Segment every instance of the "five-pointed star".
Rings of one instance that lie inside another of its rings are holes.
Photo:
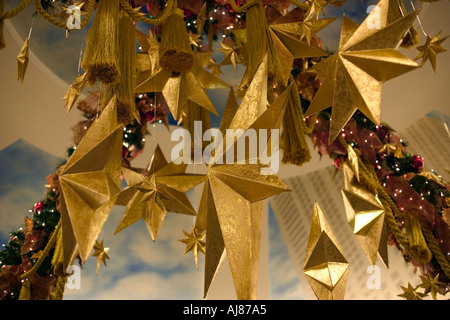
[[[259,261],[260,233],[262,206],[262,200],[289,190],[282,180],[276,175],[261,175],[262,163],[249,163],[250,157],[246,157],[246,163],[239,163],[235,161],[225,163],[225,159],[234,150],[234,146],[219,144],[211,161],[207,167],[206,180],[198,214],[196,227],[200,232],[206,227],[205,286],[205,297],[220,266],[220,262],[226,251],[238,299],[254,299],[256,295],[256,287]],[[237,104],[232,87],[219,130],[225,133],[225,129],[242,129],[243,133],[236,139],[245,141],[244,132],[249,129],[259,131],[259,129],[280,129],[290,87],[269,107],[260,101],[266,93],[263,83],[267,81],[264,71],[268,66],[265,58],[254,79],[250,85],[240,105]],[[259,116],[262,105],[265,111]]]
[[[439,274],[438,274],[433,278],[428,272],[426,276],[427,277],[421,276],[420,277],[423,283],[419,286],[423,288],[424,288],[424,294],[432,293],[431,294],[433,300],[436,300],[437,294],[438,293],[442,295],[444,294],[442,290],[442,286],[445,284],[439,281],[438,282]]]
[[[193,228],[191,232],[192,233],[189,233],[183,230],[184,236],[185,234],[185,239],[181,239],[177,240],[187,245],[184,254],[185,254],[191,251],[193,252],[196,267],[198,270],[198,256],[199,252],[205,254],[205,246],[206,244],[204,240],[205,236],[205,232],[199,233]]]
[[[97,275],[102,261],[106,267],[107,263],[106,265],[106,259],[110,259],[107,253],[109,250],[109,248],[104,248],[104,242],[102,238],[101,242],[96,241],[95,245],[94,246],[94,253],[91,255],[97,257],[96,268],[96,273]]]
[[[150,162],[146,169],[127,168],[123,168],[123,173],[128,186],[120,192],[116,204],[126,206],[126,209],[119,224],[116,229],[115,234],[141,219],[144,220],[153,240],[156,241],[157,236],[167,213],[170,212],[192,215],[197,215],[185,193],[187,191],[194,187],[205,179],[204,175],[190,175],[185,173],[187,165],[182,163],[177,165],[173,162],[168,163],[165,158],[159,146],[157,146]]]
[[[429,59],[435,73],[436,73],[436,55],[443,52],[448,51],[440,45],[449,37],[447,36],[441,40],[440,38],[441,30],[436,36],[432,37],[427,34],[426,42],[423,46],[418,46],[417,49],[420,53],[416,56],[415,61],[422,58],[421,65],[422,67],[428,59]]]
[[[407,288],[402,286],[401,287],[402,291],[403,289],[403,293],[398,295],[400,297],[402,297],[408,300],[422,300],[422,298],[427,296],[427,295],[418,291],[420,287],[421,286],[419,286],[415,288],[409,283]]]
[[[177,120],[180,118],[183,108],[189,100],[199,105],[216,115],[219,115],[206,92],[207,89],[212,89],[229,88],[229,85],[224,82],[207,71],[205,68],[213,52],[199,52],[194,54],[194,64],[192,68],[185,72],[175,73],[159,68],[155,70],[150,69],[141,73],[136,81],[137,85],[135,89],[135,93],[150,92],[162,92],[162,93],[173,116]]]
[[[221,48],[217,49],[224,54],[224,58],[220,65],[227,65],[231,64],[232,65],[235,72],[237,71],[236,65],[242,62],[237,52],[232,48],[228,46],[223,43],[221,43],[220,42]]]
[[[380,112],[382,83],[418,67],[417,63],[404,56],[395,49],[400,41],[415,19],[417,11],[411,13],[386,26],[389,0],[381,0],[377,5],[380,10],[374,10],[369,14],[364,22],[359,26],[344,15],[338,52],[316,64],[313,68],[324,80],[305,114],[306,117],[332,107],[330,125],[329,144],[333,141],[353,115],[356,110],[361,110],[374,124],[380,124]],[[373,29],[366,23],[367,19],[373,19],[376,13],[381,13],[380,20],[380,29]]]

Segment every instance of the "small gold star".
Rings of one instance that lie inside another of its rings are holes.
[[[106,267],[106,259],[110,259],[107,253],[109,250],[109,248],[104,248],[103,240],[103,238],[101,242],[96,241],[95,245],[94,246],[94,252],[92,256],[98,257],[97,258],[96,273],[97,275],[102,261]]]
[[[402,152],[401,150],[396,144],[392,143],[387,143],[389,144],[386,144],[380,149],[379,150],[380,153],[387,153],[385,154],[389,155],[393,154],[395,157],[399,158],[403,158],[404,157]]]
[[[179,239],[178,241],[182,242],[182,243],[186,244],[186,249],[184,253],[185,254],[191,251],[193,252],[196,267],[198,270],[198,253],[199,251],[205,254],[205,247],[206,243],[204,241],[205,233],[197,234],[197,233],[194,227],[191,232],[192,233],[189,233],[183,230],[184,236],[185,234],[185,239]]]
[[[409,282],[407,288],[402,286],[401,287],[403,291],[403,293],[398,295],[400,297],[406,298],[408,300],[422,300],[422,298],[427,296],[428,295],[417,291],[421,287],[419,286],[414,288]]]
[[[422,283],[420,287],[424,288],[424,293],[426,294],[431,293],[433,300],[436,300],[437,293],[441,294],[442,295],[444,294],[440,286],[444,285],[443,283],[438,281],[439,274],[437,274],[434,278],[429,274],[427,274],[426,277],[420,276],[421,280],[422,278]]]
[[[429,59],[435,73],[436,73],[436,55],[443,52],[448,51],[440,45],[448,38],[448,36],[442,39],[438,39],[440,38],[441,30],[436,36],[432,37],[429,35],[427,35],[426,43],[423,45],[415,48],[420,52],[414,60],[422,59],[421,65],[423,66],[428,59]]]

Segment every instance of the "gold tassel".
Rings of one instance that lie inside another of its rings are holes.
[[[135,35],[135,30],[133,22],[127,13],[123,10],[119,23],[119,45],[120,49],[119,58],[119,69],[121,76],[118,82],[105,86],[101,105],[106,106],[115,94],[117,98],[117,119],[119,123],[126,125],[130,123],[135,119],[140,123],[140,117],[135,104],[134,95],[136,62]]]
[[[119,49],[118,44],[118,30],[119,8],[119,0],[100,0],[95,19],[86,36],[86,48],[81,67],[88,72],[88,79],[90,84],[94,84],[97,79],[106,85],[118,81],[120,74],[118,62]]]
[[[294,81],[292,86],[290,99],[289,99],[285,114],[283,118],[283,129],[281,137],[281,146],[283,150],[283,155],[282,162],[300,166],[309,161],[310,161],[311,157],[310,151],[306,139],[305,126],[300,98],[297,85],[291,76],[291,82]]]
[[[247,67],[240,86],[240,89],[245,90],[253,78],[256,71],[263,60],[266,53],[268,53],[268,85],[270,86],[279,80],[279,64],[275,48],[271,40],[270,31],[268,27],[264,8],[260,0],[256,0],[253,5],[246,10],[246,22],[247,44],[248,56],[253,58],[247,60]]]
[[[193,160],[195,147],[194,144],[195,138],[194,121],[202,121],[202,129],[201,133],[202,137],[205,131],[211,128],[210,122],[209,111],[197,104],[189,100],[186,105],[182,112],[182,119],[181,117],[183,128],[189,131],[191,138],[191,156]],[[204,148],[211,142],[205,141],[201,137],[202,145],[202,153]]]
[[[161,67],[171,72],[181,73],[190,70],[194,62],[194,58],[187,30],[185,25],[183,11],[178,8],[174,8],[172,13],[167,18],[164,22],[162,27],[160,49],[160,58],[159,62]]]
[[[53,267],[53,273],[57,276],[57,280],[54,291],[50,295],[50,300],[62,300],[63,298],[65,286],[67,280],[68,274],[66,274],[63,266],[64,264],[63,245],[62,240],[63,242],[62,235],[62,229],[59,229],[58,231],[56,243],[53,256],[51,263]]]
[[[30,300],[31,294],[31,285],[29,280],[27,279],[23,280],[23,281],[18,300]]]
[[[428,247],[422,232],[421,227],[419,221],[410,215],[405,215],[404,219],[406,232],[406,235],[409,241],[410,246],[410,250],[408,251],[413,259],[422,264],[430,262],[431,258],[432,258],[432,254]]]

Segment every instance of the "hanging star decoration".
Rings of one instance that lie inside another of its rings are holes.
[[[205,254],[205,246],[206,244],[204,240],[205,236],[205,232],[198,234],[194,227],[190,233],[189,233],[183,230],[185,237],[184,239],[180,239],[177,241],[179,241],[186,245],[186,248],[184,254],[191,252],[193,253],[196,269],[198,269],[198,264],[199,252]]]
[[[342,252],[334,235],[317,202],[315,202],[310,231],[305,258],[304,269],[304,273],[312,289],[319,300],[343,300],[345,296],[345,292],[349,268],[349,264]]]
[[[295,34],[299,36],[299,40],[301,41],[304,39],[306,39],[308,45],[311,46],[311,37],[316,34],[331,23],[337,19],[335,18],[317,19],[316,17],[310,14],[306,14],[305,18],[302,22],[298,24],[298,29]]]
[[[433,278],[428,272],[424,278],[424,276],[420,276],[422,282],[423,283],[419,286],[424,289],[424,294],[426,294],[430,293],[434,301],[435,300],[437,299],[437,294],[444,295],[442,288],[442,286],[445,284],[439,281],[438,282],[439,274],[438,274]]]
[[[94,251],[92,255],[93,256],[97,258],[96,265],[96,274],[98,274],[100,266],[102,262],[106,267],[106,259],[110,259],[106,252],[108,252],[110,248],[105,248],[103,238],[100,243],[97,240],[94,246]]]
[[[341,190],[348,221],[351,228],[362,249],[372,265],[375,265],[378,254],[384,263],[388,268],[387,239],[387,226],[385,220],[385,211],[383,206],[377,197],[367,192],[365,198],[349,190],[343,189]]]
[[[402,150],[394,143],[387,143],[381,148],[380,148],[378,152],[380,153],[384,153],[388,155],[393,155],[398,158],[404,158]]]
[[[402,297],[406,299],[407,300],[423,300],[422,298],[427,296],[427,295],[423,293],[418,291],[420,288],[420,286],[414,287],[409,283],[408,282],[408,287],[401,286],[401,288],[403,291],[403,293],[398,295],[400,297]]]
[[[425,44],[415,48],[419,51],[419,54],[413,59],[416,60],[422,59],[421,66],[422,66],[429,60],[435,73],[436,73],[436,58],[437,54],[447,51],[443,46],[442,48],[442,44],[449,36],[443,37],[445,38],[440,39],[441,31],[433,37],[427,34]]]
[[[183,108],[189,100],[201,106],[216,115],[219,115],[206,92],[209,89],[218,89],[229,88],[228,84],[211,74],[205,69],[211,57],[213,52],[208,51],[204,52],[196,52],[194,55],[194,64],[190,70],[179,73],[173,73],[155,65],[155,67],[142,72],[137,76],[135,93],[150,92],[162,92],[162,93],[173,116],[177,120],[180,118]],[[156,58],[151,55],[152,61]]]
[[[359,26],[344,15],[343,19],[338,52],[316,64],[313,68],[323,80],[322,84],[305,113],[306,118],[328,108],[332,107],[330,125],[329,143],[333,142],[357,109],[364,114],[375,124],[380,124],[380,112],[382,83],[416,68],[418,64],[408,58],[395,49],[415,19],[418,9],[387,25],[389,0],[381,0],[377,5],[378,10],[373,10]],[[379,12],[380,29],[374,28],[368,23]]]
[[[171,212],[195,216],[197,214],[191,204],[185,193],[205,180],[204,175],[192,175],[184,173],[188,165],[183,163],[179,164],[172,162],[167,162],[161,149],[158,144],[146,169],[130,168],[123,168],[123,174],[128,186],[119,193],[116,204],[126,206],[126,209],[119,224],[116,229],[115,234],[133,224],[139,220],[143,219],[153,240],[156,241],[160,229],[166,216],[167,212]]]
[[[83,89],[87,82],[87,72],[85,72],[77,77],[73,83],[70,86],[63,99],[65,100],[65,105],[67,109],[67,114],[70,112],[77,100],[81,94]]]
[[[224,58],[220,64],[221,66],[226,65],[232,65],[235,72],[237,72],[237,64],[243,63],[237,52],[232,48],[228,46],[223,43],[220,43],[221,48],[217,49],[224,54]]]
[[[296,17],[295,9],[277,19],[268,26],[269,42],[269,47],[274,47],[275,56],[269,57],[276,61],[279,68],[271,71],[277,73],[270,76],[276,82],[281,82],[285,87],[287,85],[294,59],[300,58],[319,57],[328,55],[315,45],[310,45],[302,41],[298,35],[301,29]],[[250,35],[246,35],[247,29],[233,30],[233,34],[244,44],[238,50],[245,52],[247,39]],[[243,90],[255,76],[247,66],[239,88]]]
[[[251,163],[247,145],[245,159],[241,164],[236,161],[237,156],[234,152],[235,144],[226,145],[219,143],[214,150],[214,154],[207,166],[207,174],[195,228],[200,232],[206,229],[205,282],[204,295],[206,296],[212,282],[220,267],[221,261],[226,253],[229,263],[238,299],[255,299],[259,261],[260,232],[263,204],[263,200],[289,190],[282,180],[272,172],[272,175],[263,175],[260,171],[266,167],[260,162]],[[263,104],[263,111],[260,116],[261,101],[266,91],[258,91],[253,89],[260,87],[267,80],[263,71],[268,67],[263,62],[253,81],[250,85],[240,105],[237,104],[232,87],[219,130],[225,133],[227,129],[242,129],[242,134],[237,137],[236,145],[245,140],[245,132],[262,129],[268,130],[280,128],[289,92],[289,88],[270,106]],[[261,137],[266,143],[269,139],[274,142],[275,137]],[[223,158],[234,159],[225,163]],[[249,116],[243,117],[243,112]]]
[[[29,61],[29,37],[27,37],[22,48],[21,49],[17,57],[17,80],[19,80],[23,84],[24,80],[27,68]]]
[[[88,129],[73,153],[61,170],[59,178],[61,186],[61,213],[64,254],[64,264],[67,268],[78,253],[83,263],[88,258],[89,254],[109,215],[120,189],[121,179],[123,127],[117,123],[117,108],[114,96],[98,117]]]

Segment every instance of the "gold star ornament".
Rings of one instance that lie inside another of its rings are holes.
[[[441,39],[440,38],[441,30],[438,34],[433,37],[427,34],[426,41],[424,45],[416,47],[419,53],[414,60],[422,59],[421,66],[422,66],[429,60],[435,73],[436,73],[436,55],[443,52],[447,51],[441,44],[449,37],[447,36]]]
[[[413,12],[389,24],[387,23],[389,0],[381,0],[377,5],[378,9],[371,12],[360,26],[356,24],[344,15],[343,19],[338,52],[316,64],[313,68],[323,81],[304,116],[310,116],[328,108],[332,108],[331,114],[329,143],[333,142],[357,109],[364,114],[375,124],[380,124],[381,91],[383,83],[418,67],[416,63],[397,51],[396,48],[403,37],[414,21],[418,11]],[[375,14],[380,14],[379,20],[380,24],[379,28],[374,28],[369,22],[373,20]]]
[[[216,115],[219,115],[206,92],[209,89],[218,89],[229,88],[229,85],[224,82],[210,73],[205,69],[212,55],[212,52],[199,52],[194,54],[194,61],[193,65],[189,70],[178,73],[172,72],[155,65],[156,70],[152,68],[140,73],[137,78],[135,91],[136,93],[151,92],[161,92],[164,97],[173,116],[177,121],[180,117],[183,109],[189,100],[197,104]]]
[[[385,211],[383,206],[377,197],[367,192],[365,197],[348,190],[341,190],[348,221],[357,240],[372,265],[375,265],[378,254],[386,266],[388,266],[387,232],[387,228],[385,220]]]
[[[423,300],[422,298],[427,296],[427,295],[418,291],[420,288],[420,286],[414,287],[409,283],[408,282],[408,287],[405,287],[401,286],[401,288],[403,291],[403,293],[398,295],[400,297],[402,297],[406,299],[407,300]]]
[[[186,245],[186,248],[184,254],[191,252],[193,253],[196,269],[198,269],[198,258],[199,252],[205,254],[205,246],[206,244],[204,240],[205,236],[204,232],[198,234],[194,227],[190,233],[189,233],[183,230],[185,237],[184,239],[180,239],[178,240]]]
[[[197,227],[199,231],[206,227],[205,284],[204,295],[206,296],[210,286],[218,271],[225,254],[228,258],[236,292],[237,298],[243,300],[256,299],[263,200],[289,190],[285,183],[274,173],[266,175],[261,174],[261,170],[266,167],[259,161],[250,163],[249,143],[245,146],[246,152],[244,161],[240,163],[233,161],[225,163],[224,157],[236,160],[235,146],[246,140],[246,132],[255,130],[264,129],[268,130],[280,128],[287,102],[290,87],[271,105],[267,108],[265,96],[267,86],[265,72],[267,65],[262,63],[239,106],[232,89],[231,90],[219,131],[224,132],[228,129],[242,129],[235,144],[230,145],[218,144],[212,161],[208,164],[205,184],[197,218]],[[276,137],[266,136],[262,141],[263,145]]]
[[[315,202],[310,232],[306,252],[304,268],[304,273],[312,289],[319,300],[343,300],[344,298],[349,268],[349,264],[342,252],[334,235],[317,202]]]
[[[71,156],[63,167],[59,177],[61,188],[61,213],[64,255],[64,263],[65,267],[69,266],[78,253],[82,261],[86,261],[110,213],[120,189],[121,180],[123,127],[117,123],[117,111],[116,100],[114,96],[100,115],[89,128]]]
[[[87,71],[83,74],[78,76],[75,80],[70,86],[67,92],[64,97],[65,103],[66,108],[67,106],[67,114],[68,114],[81,94],[83,89],[87,82]]]
[[[119,224],[116,229],[115,234],[126,228],[143,218],[153,240],[155,242],[166,215],[168,211],[171,212],[195,216],[196,213],[185,193],[187,191],[204,181],[204,175],[190,175],[185,173],[187,165],[182,163],[177,165],[173,162],[168,163],[163,154],[162,150],[157,146],[148,166],[144,169],[132,168],[123,168],[123,174],[128,186],[120,192],[116,204],[126,206],[126,209]]]
[[[96,274],[98,274],[99,269],[102,262],[106,267],[106,259],[110,259],[107,253],[109,250],[109,248],[105,248],[103,238],[100,243],[97,240],[94,246],[94,252],[92,255],[92,256],[97,257],[96,268]]]
[[[428,274],[424,277],[425,276],[420,276],[422,283],[420,287],[424,288],[424,294],[432,293],[431,294],[433,300],[436,300],[438,294],[444,295],[442,288],[445,284],[439,281],[438,282],[439,274],[438,274],[433,278],[430,274],[426,273]]]

